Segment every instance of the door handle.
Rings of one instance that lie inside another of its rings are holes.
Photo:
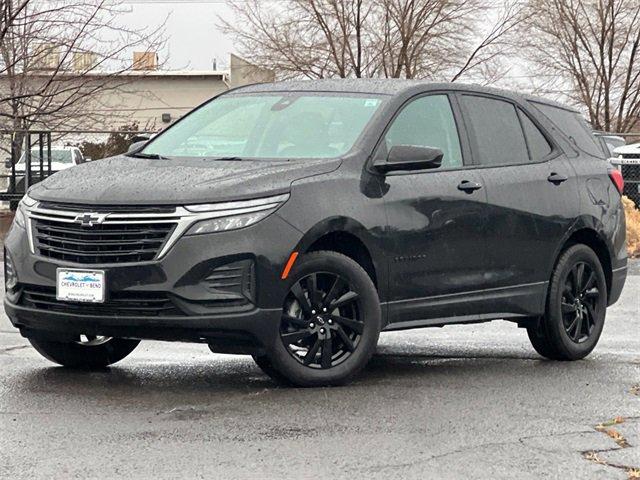
[[[481,184],[476,182],[465,180],[464,180],[457,186],[458,190],[464,191],[467,193],[473,193],[473,192],[482,188]]]
[[[547,180],[552,183],[556,185],[558,185],[568,180],[568,177],[564,175],[553,172],[548,176]]]

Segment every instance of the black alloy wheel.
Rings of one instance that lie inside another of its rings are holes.
[[[340,253],[331,251],[317,251],[303,254],[291,271],[283,294],[283,308],[275,340],[264,356],[254,357],[258,366],[280,384],[307,387],[344,385],[356,377],[374,354],[382,326],[382,316],[378,293],[372,278],[356,261]]]
[[[561,308],[564,328],[567,334],[574,342],[579,343],[586,341],[592,333],[596,325],[596,311],[599,306],[601,296],[596,274],[594,270],[588,263],[578,262],[569,272],[566,278],[562,294]]]
[[[364,328],[364,324],[361,318],[360,296],[347,280],[336,274],[327,272],[317,272],[308,275],[295,282],[291,287],[285,306],[280,329],[280,336],[289,353],[301,364],[315,369],[328,369],[345,361],[358,347]]]
[[[539,320],[526,329],[532,345],[539,354],[547,358],[557,360],[576,360],[584,358],[595,348],[603,329],[606,314],[607,300],[607,285],[605,275],[599,258],[589,246],[582,244],[576,244],[568,248],[560,254],[549,284],[546,312]]]

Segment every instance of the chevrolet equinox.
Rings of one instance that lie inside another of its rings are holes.
[[[602,331],[607,307],[618,300],[626,278],[625,219],[621,204],[622,176],[607,163],[586,122],[577,111],[551,101],[503,91],[462,85],[383,80],[323,80],[253,85],[231,90],[200,106],[145,144],[135,146],[129,153],[61,171],[32,187],[21,201],[5,244],[5,309],[12,322],[45,358],[68,367],[101,368],[127,357],[142,339],[203,342],[215,352],[253,355],[258,366],[276,380],[302,386],[345,384],[363,368],[374,353],[380,332],[505,319],[525,329],[536,352],[552,360],[578,360],[592,352]]]

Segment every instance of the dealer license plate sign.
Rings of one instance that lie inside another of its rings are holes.
[[[101,270],[91,270],[63,269],[59,268],[57,271],[57,284],[56,295],[58,300],[67,301],[101,303],[105,301],[105,272]]]

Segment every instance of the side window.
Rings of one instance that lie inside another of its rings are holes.
[[[526,143],[515,106],[509,102],[491,98],[469,95],[462,95],[462,104],[473,133],[476,149],[476,155],[481,165],[503,165],[529,163],[529,157]]]
[[[528,116],[522,110],[518,109],[518,111],[529,149],[530,156],[533,161],[540,161],[547,157],[552,151],[552,147],[544,135]]]
[[[394,146],[407,145],[439,148],[444,154],[441,168],[459,167],[463,165],[460,142],[454,116],[447,95],[431,95],[418,98],[407,105],[394,120],[385,137],[386,153]]]
[[[539,110],[560,130],[572,140],[579,149],[593,156],[599,157],[603,156],[601,149],[597,144],[592,130],[579,113],[550,105],[535,102],[531,102]]]

